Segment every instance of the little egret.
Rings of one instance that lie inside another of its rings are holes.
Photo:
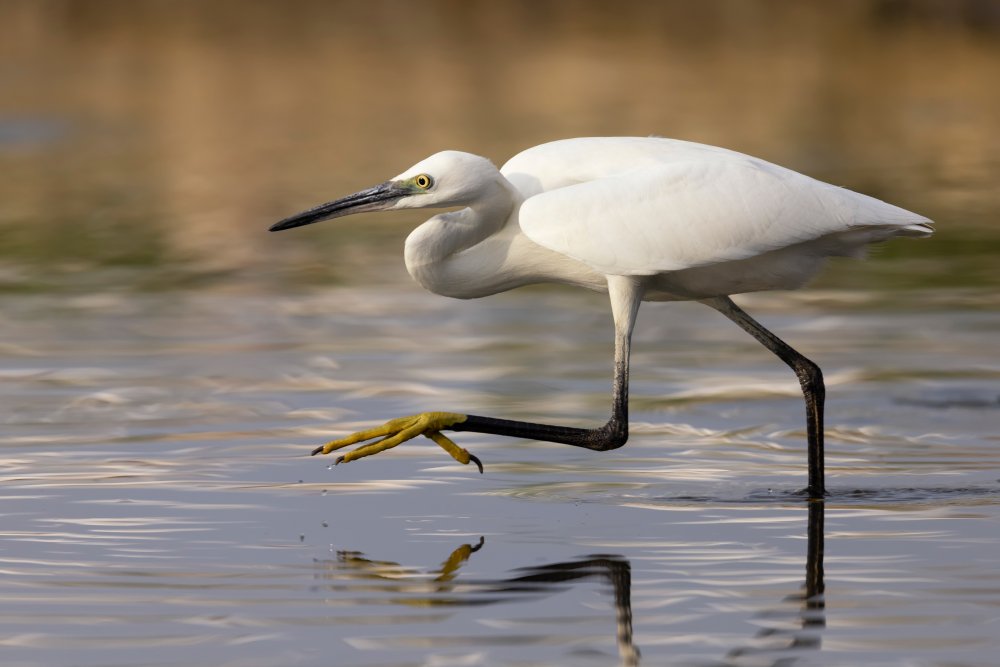
[[[602,427],[586,429],[444,412],[430,412],[397,419],[317,447],[313,455],[372,440],[338,458],[337,464],[376,454],[422,434],[463,464],[480,461],[446,437],[441,431],[469,431],[554,442],[600,451],[621,447],[628,438],[628,384],[631,335],[641,301],[694,300],[714,308],[756,339],[794,370],[806,399],[809,497],[824,496],[823,415],[825,389],[820,368],[758,323],[732,301],[729,295],[756,291],[799,288],[816,274],[828,256],[862,256],[865,246],[897,236],[923,237],[932,234],[931,220],[863,194],[834,186],[754,157],[717,147],[663,138],[577,138],[542,144],[519,153],[498,170],[488,159],[456,150],[437,153],[381,184],[281,220],[269,229],[274,232],[360,212],[417,208],[455,208],[428,219],[405,239],[405,264],[413,279],[436,294],[462,299],[482,297],[529,284],[547,282],[570,284],[609,294],[615,330],[612,415]]]

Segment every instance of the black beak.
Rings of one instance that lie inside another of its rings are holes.
[[[413,194],[410,190],[393,181],[387,182],[291,216],[271,225],[268,231],[275,232],[311,224],[324,220],[362,212],[381,210],[385,209],[401,197]]]

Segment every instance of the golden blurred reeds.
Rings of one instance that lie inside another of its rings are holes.
[[[251,276],[266,283],[308,279],[349,281],[378,272],[388,281],[402,278],[401,239],[422,214],[351,219],[296,235],[267,235],[268,222],[311,204],[383,180],[435,150],[454,148],[485,154],[500,163],[526,146],[567,136],[656,134],[726,145],[900,204],[941,221],[938,238],[889,249],[958,285],[1000,279],[991,259],[1000,245],[996,222],[1000,198],[1000,2],[855,0],[834,3],[733,0],[690,2],[481,1],[351,2],[232,0],[0,0],[0,176],[0,280],[11,286],[66,272],[117,267],[172,276]],[[933,276],[888,276],[893,284],[929,285]]]

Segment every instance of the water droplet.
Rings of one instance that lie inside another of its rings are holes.
[[[325,521],[323,521],[321,525],[325,528],[328,527],[328,523]]]
[[[323,489],[321,493],[322,496],[326,496],[328,492],[326,489]]]

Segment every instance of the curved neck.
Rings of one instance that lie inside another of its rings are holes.
[[[502,229],[506,223],[514,207],[516,191],[499,172],[494,180],[485,185],[478,198],[463,209],[434,216],[411,232],[405,243],[405,259],[407,267],[412,274],[424,267],[437,264],[462,251],[477,245]]]

